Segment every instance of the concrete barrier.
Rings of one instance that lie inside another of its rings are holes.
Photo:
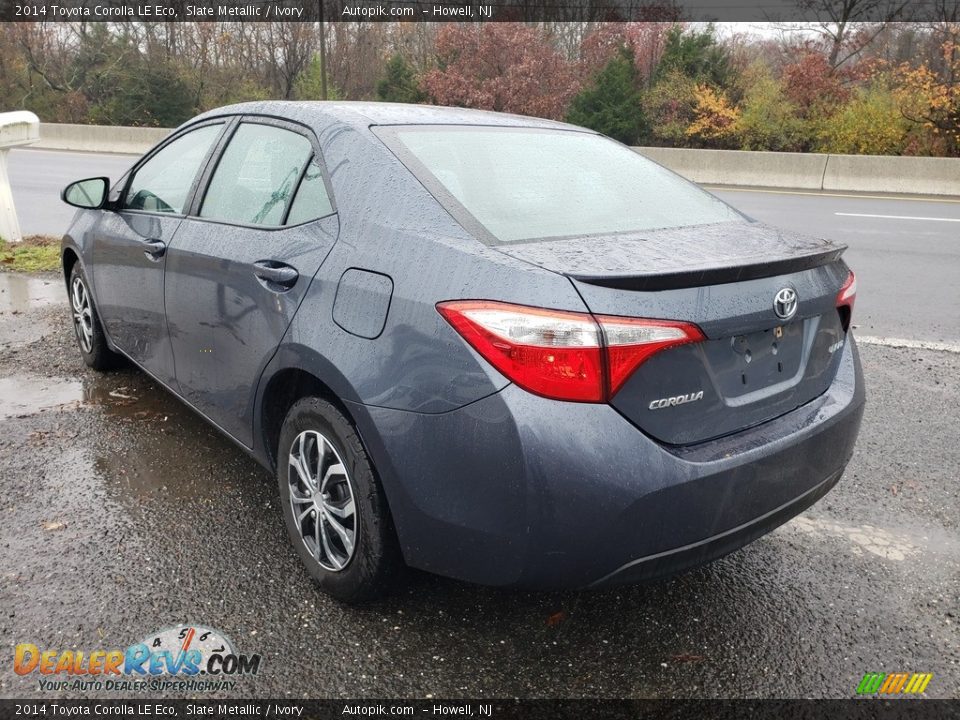
[[[170,133],[171,129],[157,128],[40,123],[40,140],[33,147],[44,149],[126,154],[143,154]]]
[[[824,176],[822,189],[836,191],[878,192],[933,195],[960,195],[960,159],[951,158],[830,155]]]
[[[731,185],[835,191],[960,196],[960,158],[945,158],[759,152],[641,147],[635,149],[640,153],[695,182],[710,185]]]
[[[697,183],[704,184],[835,191],[895,193],[960,196],[960,159],[880,156],[855,156],[845,155],[639,147],[638,152]],[[40,123],[40,141],[33,147],[62,150],[142,154],[170,133],[170,129]]]
[[[737,185],[771,187],[783,187],[820,190],[828,156],[815,154],[686,149],[642,147],[637,149],[641,154],[698,183],[716,185]]]

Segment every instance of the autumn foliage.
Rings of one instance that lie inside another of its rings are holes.
[[[0,26],[0,104],[5,110],[28,109],[48,122],[173,126],[204,110],[237,101],[269,98],[299,100],[332,99],[434,103],[569,120],[630,144],[779,151],[960,156],[960,23],[820,25],[821,33],[806,31],[774,39],[675,21],[669,2],[652,2],[648,17],[660,22],[522,23],[327,23],[322,46],[319,25],[308,23],[11,23]]]
[[[557,119],[562,118],[578,87],[578,74],[575,65],[564,58],[534,27],[517,23],[488,23],[465,25],[444,25],[438,33],[436,40],[437,67],[424,74],[422,86],[436,104],[477,108]]]
[[[740,110],[732,105],[724,92],[705,84],[700,84],[694,89],[693,98],[695,103],[693,120],[686,129],[687,136],[701,140],[707,145],[720,144],[735,135],[740,118]]]
[[[851,92],[851,73],[842,69],[836,70],[831,68],[825,55],[816,51],[806,50],[801,53],[800,57],[784,66],[782,75],[784,94],[792,101],[803,116],[809,116],[815,113],[844,103],[849,99]]]
[[[901,112],[906,119],[920,126],[934,136],[934,144],[940,146],[943,154],[960,155],[960,43],[951,40],[944,43],[942,53],[944,71],[938,74],[925,64],[915,67],[905,64],[897,70],[898,87],[896,96]],[[949,78],[948,82],[943,82],[943,74]]]

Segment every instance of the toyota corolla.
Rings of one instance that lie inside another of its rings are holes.
[[[326,592],[343,601],[361,601],[388,588],[404,565],[477,583],[550,588],[637,582],[678,572],[736,550],[811,506],[837,483],[853,451],[864,405],[863,379],[850,325],[857,284],[838,244],[756,223],[701,189],[620,144],[583,128],[525,117],[449,108],[384,104],[263,102],[214,109],[181,126],[115,182],[95,177],[68,185],[62,199],[80,208],[63,241],[62,259],[79,350],[87,366],[106,371],[122,356],[146,372],[274,473],[289,537],[308,571]]]

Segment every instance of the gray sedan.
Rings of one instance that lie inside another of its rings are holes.
[[[704,191],[617,143],[583,128],[538,119],[458,109],[385,104],[264,102],[231,106],[206,113],[180,127],[117,181],[93,177],[67,186],[62,199],[80,208],[63,240],[63,264],[80,352],[89,366],[106,371],[123,358],[140,367],[275,473],[292,545],[323,590],[344,601],[360,601],[389,588],[405,565],[482,584],[553,588],[640,581],[684,570],[739,548],[807,508],[837,483],[853,451],[864,406],[863,379],[850,325],[857,285],[838,245],[755,223]]]

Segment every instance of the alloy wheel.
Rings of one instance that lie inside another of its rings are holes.
[[[353,487],[342,459],[332,443],[318,431],[302,431],[294,440],[290,449],[288,475],[290,504],[296,526],[302,541],[312,556],[326,571],[338,572],[347,566],[354,554],[357,542],[358,519]]]
[[[77,276],[73,280],[71,288],[71,302],[75,331],[82,350],[86,353],[91,353],[93,346],[93,328],[92,311],[88,292],[81,277]]]

